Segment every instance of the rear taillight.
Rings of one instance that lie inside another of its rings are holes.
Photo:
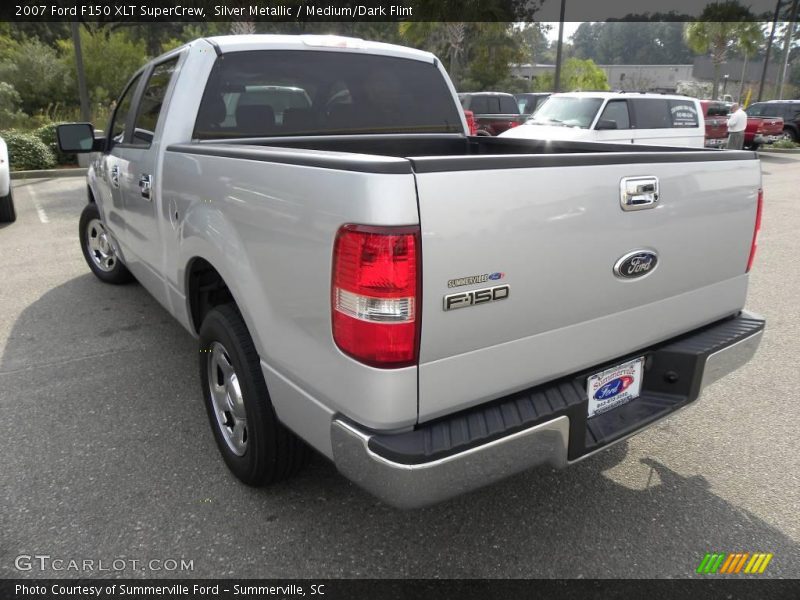
[[[477,124],[474,115],[473,111],[468,110],[464,110],[466,120],[469,132],[471,136],[477,135]]]
[[[396,368],[416,364],[418,358],[420,282],[420,232],[418,226],[388,227],[345,225],[338,230],[334,246],[332,285],[332,327],[334,341],[341,350],[359,361],[375,367]]]
[[[754,260],[757,249],[759,230],[760,232],[763,204],[763,190],[759,189],[758,193],[756,218],[749,257],[748,260],[746,272],[750,271]]]

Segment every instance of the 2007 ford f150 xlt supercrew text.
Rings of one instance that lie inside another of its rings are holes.
[[[424,506],[544,463],[562,467],[639,431],[698,399],[702,388],[750,360],[760,342],[765,321],[743,310],[762,204],[760,166],[753,152],[469,137],[456,92],[440,62],[429,52],[330,36],[243,36],[201,39],[159,57],[135,74],[119,99],[106,133],[96,137],[90,124],[69,124],[58,129],[63,150],[97,152],[88,175],[89,202],[80,219],[80,243],[90,268],[102,280],[115,284],[135,278],[199,340],[199,367],[206,408],[223,459],[240,480],[252,485],[280,480],[300,468],[309,445],[332,460],[346,477],[396,507]]]

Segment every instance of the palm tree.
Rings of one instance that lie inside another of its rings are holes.
[[[710,54],[713,67],[713,76],[712,99],[718,99],[720,73],[722,64],[726,62],[731,52],[737,48],[743,51],[747,55],[755,51],[763,35],[757,24],[752,22],[718,22],[696,21],[685,25],[684,32],[684,38],[688,47],[697,54]]]
[[[763,31],[758,23],[751,22],[742,24],[743,30],[738,40],[737,44],[739,51],[743,53],[743,66],[739,94],[737,99],[741,104],[744,89],[748,60],[751,55],[755,54],[763,40]]]

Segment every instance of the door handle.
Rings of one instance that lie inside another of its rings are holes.
[[[119,177],[119,165],[113,165],[110,171],[110,183],[112,187],[116,188],[120,188]]]
[[[139,184],[140,190],[142,197],[148,200],[151,200],[151,196],[152,180],[151,175],[147,174],[141,174],[139,178]]]
[[[659,200],[659,185],[658,178],[654,176],[648,176],[646,177],[626,177],[621,180],[620,189],[620,200],[622,211],[634,211],[654,208]]]

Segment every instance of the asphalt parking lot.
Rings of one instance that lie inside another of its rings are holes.
[[[387,507],[348,482],[324,459],[316,456],[298,478],[271,488],[251,489],[238,484],[219,458],[200,397],[195,342],[139,285],[104,286],[89,273],[77,242],[77,220],[86,197],[83,178],[23,180],[13,184],[19,220],[0,229],[0,577],[124,576],[131,577],[689,577],[706,552],[770,552],[775,555],[764,576],[800,577],[800,458],[798,357],[800,353],[800,202],[800,156],[775,155],[762,160],[766,201],[758,253],[747,307],[768,317],[768,328],[758,355],[748,366],[712,386],[696,405],[634,438],[561,472],[543,468],[425,510],[404,513]],[[126,569],[118,572],[17,571],[15,557],[36,554],[69,560],[192,560],[192,571]]]

